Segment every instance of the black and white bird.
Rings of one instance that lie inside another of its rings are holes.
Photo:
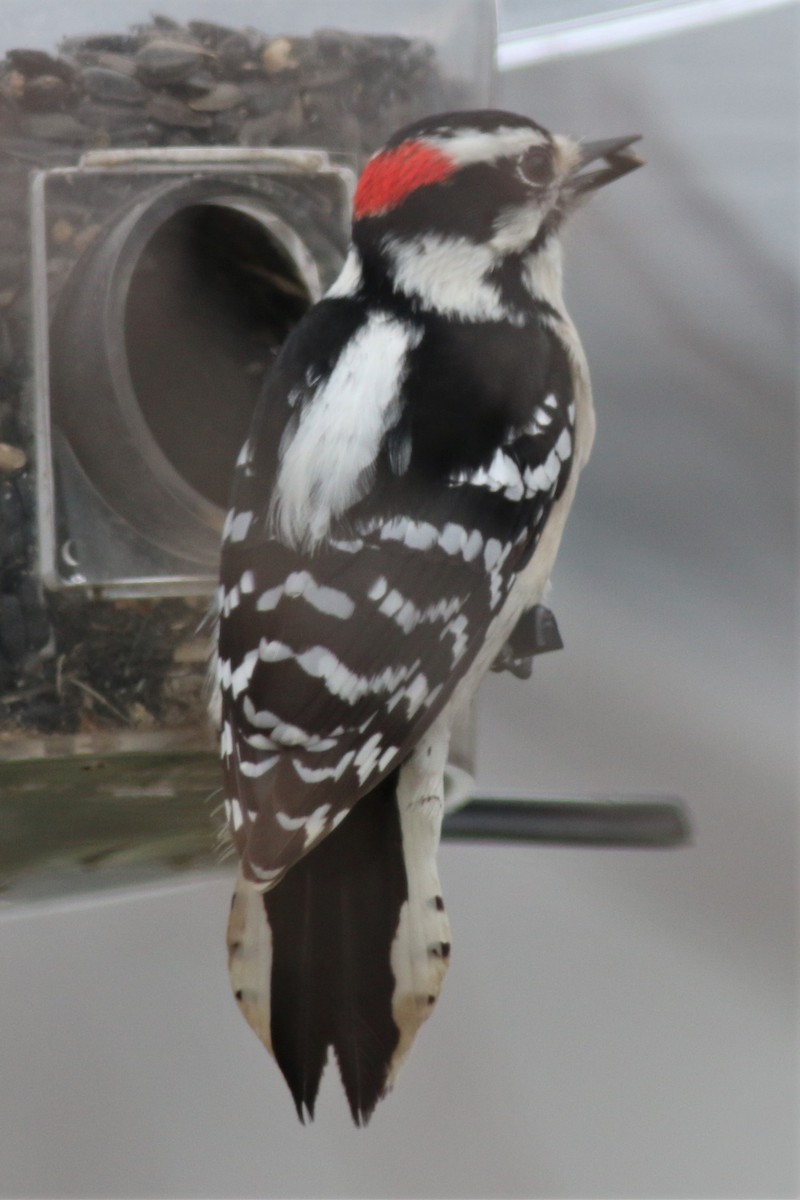
[[[273,1054],[290,1086],[300,1118],[311,1116],[329,1047],[334,1050],[354,1121],[364,1124],[388,1088],[439,994],[450,953],[450,933],[436,865],[450,729],[524,616],[542,600],[595,427],[585,355],[562,298],[560,227],[579,199],[640,165],[629,136],[589,145],[551,134],[526,117],[495,110],[433,115],[398,132],[366,165],[355,193],[351,248],[338,281],[292,330],[268,378],[237,467],[222,556],[217,670],[226,818],[242,864],[229,924],[230,979],[244,1015]]]

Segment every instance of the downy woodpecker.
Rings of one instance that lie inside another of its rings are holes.
[[[312,1116],[328,1048],[335,1053],[354,1121],[364,1124],[387,1089],[437,998],[449,963],[450,932],[436,866],[450,728],[526,613],[542,599],[595,427],[585,355],[562,298],[560,227],[581,198],[640,165],[629,136],[588,145],[550,133],[526,117],[495,110],[434,115],[399,131],[366,165],[355,192],[351,248],[338,280],[291,332],[268,378],[237,466],[222,555],[217,667],[226,818],[242,863],[229,923],[229,963],[234,992],[244,1015],[279,1063],[301,1117]]]

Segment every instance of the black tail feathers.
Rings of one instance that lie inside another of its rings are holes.
[[[389,954],[408,893],[396,792],[397,771],[357,804],[340,826],[300,860],[274,889],[264,894],[263,902],[272,936],[271,1001],[271,1036],[273,1053],[290,1087],[300,1119],[312,1116],[329,1045],[335,1053],[353,1119],[357,1125],[366,1124],[386,1088],[390,1067],[401,1035],[392,1015],[396,985]]]

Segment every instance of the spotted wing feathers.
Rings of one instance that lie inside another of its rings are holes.
[[[532,553],[553,502],[565,485],[571,462],[573,409],[565,371],[553,369],[521,409],[520,404],[478,458],[471,443],[459,453],[457,428],[445,460],[419,461],[403,451],[397,430],[414,431],[414,393],[403,391],[403,380],[414,380],[414,356],[424,348],[423,331],[386,324],[366,338],[347,316],[338,363],[359,343],[370,362],[382,345],[396,355],[396,394],[386,387],[381,420],[358,450],[352,476],[338,472],[337,507],[311,504],[306,513],[315,530],[311,548],[270,518],[287,494],[281,485],[283,467],[307,426],[318,445],[317,411],[337,401],[313,373],[284,372],[283,392],[273,380],[259,437],[258,426],[240,461],[234,507],[228,519],[222,566],[219,666],[223,718],[222,747],[228,819],[248,877],[264,889],[274,886],[292,864],[337,827],[358,800],[401,762],[443,708],[484,643],[486,632]],[[273,483],[257,505],[254,478],[262,487]],[[365,495],[362,480],[367,469],[373,484]],[[272,473],[263,473],[272,454]]]

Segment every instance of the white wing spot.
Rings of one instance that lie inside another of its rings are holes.
[[[278,755],[274,755],[270,757],[262,759],[255,763],[243,760],[240,764],[240,770],[243,775],[252,778],[257,778],[267,773],[275,764],[278,760]]]
[[[245,656],[242,662],[236,669],[232,671],[230,682],[230,687],[233,697],[236,698],[248,686],[259,657],[259,651],[249,651]]]
[[[277,640],[270,640],[262,638],[259,645],[258,655],[261,660],[267,663],[281,661],[294,657],[294,653],[290,647]]]
[[[243,739],[246,743],[254,749],[273,752],[281,749],[276,742],[262,734],[246,734]],[[244,706],[246,711],[249,702],[251,708],[255,712],[249,697],[245,697],[245,701]]]
[[[275,813],[275,820],[283,829],[289,832],[297,831],[305,825],[307,819],[305,815],[298,817],[292,817],[283,811],[277,810]]]
[[[396,753],[398,748],[394,746],[388,746],[382,755],[378,763],[378,770],[382,773],[389,764]]]
[[[406,600],[396,617],[396,622],[403,630],[407,634],[411,633],[418,623],[421,615],[419,610],[410,600]]]
[[[527,468],[524,477],[527,495],[530,497],[541,491],[546,491],[549,485],[547,474],[542,464],[533,469]]]
[[[572,439],[569,429],[564,427],[555,446],[555,451],[561,461],[566,461],[569,457],[572,451]]]
[[[358,775],[359,783],[363,784],[365,780],[376,769],[379,750],[383,735],[379,732],[372,735],[361,747],[356,755],[354,764]]]
[[[435,526],[426,522],[419,522],[403,517],[393,519],[382,526],[380,536],[381,540],[388,541],[399,541],[413,549],[426,550],[431,548],[438,542],[439,532]]]
[[[395,588],[384,598],[378,610],[383,614],[390,617],[399,612],[403,605],[405,599]]]
[[[280,877],[285,873],[285,868],[281,867],[270,869],[261,868],[248,859],[249,872],[262,884],[260,890],[265,891]]]
[[[274,610],[277,606],[283,594],[283,587],[279,585],[263,592],[259,597],[256,603],[256,609],[261,612]]]
[[[240,602],[240,594],[238,585],[234,585],[224,596],[222,608],[223,615],[227,616],[237,607]]]
[[[506,499],[516,502],[522,498],[525,493],[524,483],[520,475],[520,479],[512,485],[505,488],[503,494]]]
[[[309,768],[296,759],[291,760],[296,773],[304,782],[315,784],[331,779],[338,781],[350,764],[355,756],[355,751],[351,750],[346,753],[335,767],[317,768]]]
[[[226,812],[230,823],[234,832],[237,832],[243,826],[243,820],[241,808],[238,800],[234,798],[226,802]]]
[[[308,849],[314,842],[318,840],[325,830],[326,819],[331,807],[330,803],[325,803],[318,808],[306,819],[305,838],[304,849]]]
[[[453,646],[452,648],[454,665],[458,663],[466,650],[467,642],[466,632],[468,627],[468,620],[465,614],[461,613],[448,622],[441,636],[449,634],[453,637]]]
[[[348,619],[356,609],[354,603],[347,594],[339,589],[319,584],[308,571],[291,572],[284,585],[286,594],[296,598],[302,597],[307,603],[322,613],[342,619]]]
[[[331,538],[328,542],[329,546],[339,551],[347,553],[356,553],[363,549],[363,540],[359,538],[351,539],[335,539]]]
[[[463,553],[465,561],[469,562],[474,560],[480,553],[483,547],[483,537],[479,531],[473,530],[470,534],[464,547]]]
[[[268,729],[274,728],[279,722],[279,718],[273,713],[267,710],[256,710],[254,704],[249,696],[245,696],[243,705],[243,709],[245,717],[249,723],[257,728]]]
[[[231,523],[228,538],[231,542],[236,542],[243,541],[246,537],[255,516],[251,511],[234,514]]]
[[[428,682],[426,677],[423,673],[419,673],[406,690],[406,697],[409,705],[408,716],[413,717],[423,703],[428,694]]]
[[[447,523],[445,526],[439,539],[439,544],[446,553],[454,555],[463,552],[467,543],[467,531],[461,526],[454,523]]]
[[[484,552],[484,562],[487,570],[492,570],[499,559],[502,549],[501,543],[496,538],[491,538],[486,541]]]

